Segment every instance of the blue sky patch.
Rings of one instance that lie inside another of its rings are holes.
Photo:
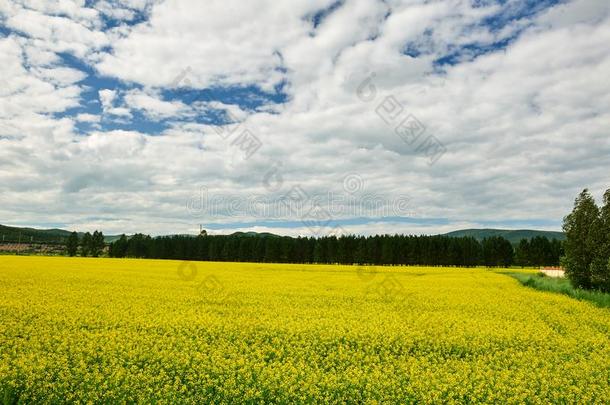
[[[59,118],[76,116],[80,114],[91,114],[101,116],[101,123],[77,122],[76,127],[79,132],[84,134],[93,130],[128,130],[157,135],[162,133],[177,121],[192,122],[209,125],[223,125],[235,121],[224,109],[219,109],[208,106],[204,108],[197,108],[195,116],[167,118],[152,117],[137,109],[130,108],[131,116],[117,116],[104,113],[99,97],[99,91],[106,89],[116,91],[117,95],[114,101],[115,106],[125,107],[124,96],[126,92],[134,90],[143,90],[142,86],[138,84],[119,80],[111,77],[100,75],[96,70],[68,52],[59,54],[61,61],[60,65],[84,72],[87,76],[77,84],[83,87],[80,106],[55,114]],[[219,102],[229,105],[238,105],[243,111],[254,112],[267,105],[284,103],[289,99],[284,90],[287,82],[281,81],[275,88],[275,92],[265,92],[255,85],[241,86],[213,87],[205,89],[181,88],[160,90],[161,100],[170,102],[179,101],[189,107],[197,107],[196,103]]]
[[[344,0],[334,1],[330,6],[315,13],[311,18],[314,30],[315,28],[316,30],[326,17],[327,17],[343,5],[345,1]]]
[[[516,21],[530,19],[542,12],[564,1],[560,0],[543,0],[539,1],[529,0],[515,2],[513,1],[502,0],[498,1],[475,1],[475,7],[484,7],[496,4],[502,6],[500,11],[483,19],[467,29],[473,30],[484,28],[493,34],[497,34],[503,29]],[[448,49],[445,53],[434,60],[433,65],[437,69],[473,60],[482,55],[504,50],[519,37],[527,25],[516,29],[509,37],[497,38],[489,43],[477,42],[469,43],[464,45],[460,44],[449,45]],[[433,33],[429,28],[422,35],[418,41],[413,41],[406,44],[403,50],[403,54],[416,58],[434,52]]]
[[[566,2],[562,0],[525,0],[517,2],[502,0],[490,4],[499,4],[503,6],[502,10],[498,13],[483,19],[480,25],[487,27],[492,32],[496,32],[502,29],[511,23],[519,20],[531,18],[543,11],[558,4]]]
[[[508,47],[516,38],[515,36],[489,44],[483,44],[473,43],[457,47],[451,52],[441,57],[436,59],[433,63],[435,67],[442,67],[446,65],[450,65],[452,66],[461,63],[473,60],[480,56],[490,53],[500,51]]]
[[[201,89],[188,88],[168,89],[162,91],[162,95],[166,101],[180,101],[188,106],[198,102],[210,102],[215,101],[231,105],[238,105],[242,110],[253,112],[266,105],[271,104],[278,104],[285,103],[288,97],[283,91],[285,83],[283,82],[276,86],[276,91],[273,93],[262,91],[259,87],[251,85],[247,86],[238,86],[216,87]]]

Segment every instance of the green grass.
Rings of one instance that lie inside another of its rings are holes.
[[[592,291],[574,288],[567,278],[555,278],[549,277],[541,273],[532,274],[531,272],[501,272],[516,279],[525,286],[539,290],[564,294],[576,299],[581,300],[589,301],[602,308],[610,308],[610,294],[597,291]]]

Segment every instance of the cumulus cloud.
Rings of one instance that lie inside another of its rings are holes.
[[[141,110],[146,114],[153,119],[172,118],[170,117],[179,118],[181,114],[186,113],[187,107],[180,102],[170,102],[162,100],[158,94],[145,92],[138,90],[131,90],[125,96],[125,103],[131,108]]]
[[[80,122],[97,123],[99,123],[101,119],[102,118],[98,115],[91,114],[85,113],[81,113],[76,116],[76,120]]]
[[[344,205],[353,200],[374,204],[357,215],[345,210],[331,215],[350,233],[428,233],[499,224],[509,227],[557,229],[578,191],[589,186],[598,196],[607,186],[610,157],[610,82],[605,79],[610,68],[610,9],[603,1],[576,0],[533,10],[523,9],[525,2],[490,2],[474,7],[470,1],[347,1],[333,7],[334,1],[297,1],[289,3],[173,0],[154,2],[132,0],[119,2],[25,2],[0,3],[0,13],[11,34],[0,40],[0,69],[5,82],[0,87],[0,216],[31,224],[52,222],[74,228],[102,228],[106,233],[144,231],[153,233],[196,232],[199,223],[209,224],[213,232],[253,229],[294,235],[311,233],[298,215],[282,215],[278,226],[242,208],[245,201],[276,201],[297,189],[307,194],[309,203],[327,200],[330,192]],[[418,220],[377,219],[373,197],[392,203],[406,197]],[[213,214],[200,208],[203,190],[218,208]],[[360,179],[358,189],[345,191],[347,177]],[[174,93],[180,86],[196,93],[187,100]],[[441,141],[442,149],[426,147],[425,139]],[[72,54],[82,66],[66,62],[65,52]],[[120,123],[132,123],[130,129],[116,129]],[[222,122],[209,118],[218,112]]]
[[[174,0],[161,3],[152,9],[148,24],[135,27],[128,35],[119,39],[113,44],[114,52],[103,55],[97,66],[102,73],[153,86],[168,86],[184,68],[191,67],[193,71],[191,81],[197,86],[251,84],[270,90],[283,79],[281,54],[277,52],[302,37],[308,35],[309,25],[302,17],[332,2],[328,0],[300,1],[284,5],[269,1],[227,3],[223,1],[195,2],[184,0]],[[274,10],[269,13],[262,10]]]
[[[108,44],[108,39],[104,32],[98,31],[68,17],[50,15],[37,11],[25,8],[13,8],[13,14],[8,17],[5,22],[7,27],[15,31],[24,35],[32,40],[41,48],[55,52],[69,52],[81,57],[85,56],[93,49],[98,49]]]
[[[117,96],[117,91],[109,89],[103,89],[98,92],[101,105],[104,113],[107,114],[119,116],[131,116],[131,113],[129,109],[124,107],[115,107],[115,100]]]

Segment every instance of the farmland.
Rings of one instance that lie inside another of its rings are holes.
[[[195,403],[274,402],[466,402],[538,403],[557,402],[603,403],[610,395],[610,311],[566,296],[525,288],[513,277],[483,269],[226,263],[147,260],[0,256],[0,393],[5,402],[58,402],[62,401]]]

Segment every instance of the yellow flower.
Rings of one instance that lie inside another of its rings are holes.
[[[604,403],[610,396],[610,312],[564,296],[527,289],[510,277],[481,269],[398,267],[367,268],[375,277],[364,277],[352,266],[223,263],[195,263],[194,279],[179,276],[182,263],[171,261],[0,256],[0,398],[8,402],[151,403],[384,403]]]

